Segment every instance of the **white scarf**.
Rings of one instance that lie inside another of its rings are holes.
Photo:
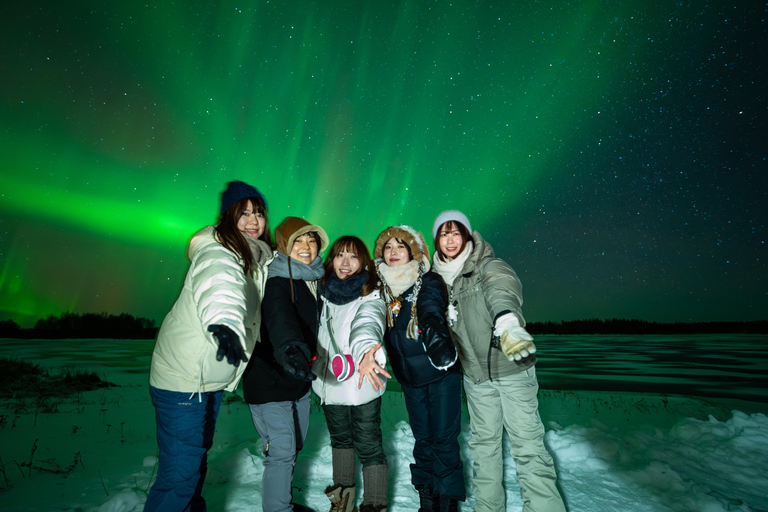
[[[405,264],[399,266],[391,267],[382,261],[378,266],[378,270],[385,282],[383,284],[388,285],[394,298],[400,295],[415,283],[419,276],[419,262],[412,260]]]
[[[387,324],[389,328],[394,327],[396,318],[399,313],[402,303],[398,296],[413,286],[414,288],[411,300],[411,317],[406,328],[406,337],[412,339],[418,339],[417,301],[422,282],[421,277],[427,270],[429,266],[428,258],[424,257],[422,263],[412,260],[402,266],[390,267],[381,259],[376,259],[376,268],[383,285],[383,297],[386,304]]]
[[[473,251],[473,243],[468,241],[463,251],[452,260],[446,262],[441,259],[436,251],[434,254],[433,261],[433,270],[440,275],[448,286],[452,286],[455,280],[461,272],[465,263]]]

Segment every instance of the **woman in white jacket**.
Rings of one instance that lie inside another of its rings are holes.
[[[382,344],[385,322],[385,305],[376,289],[377,276],[368,250],[362,240],[353,236],[343,236],[333,244],[325,263],[326,274],[319,289],[323,299],[317,359],[313,365],[313,371],[318,377],[312,384],[313,390],[320,399],[326,418],[331,440],[332,452],[333,484],[325,490],[332,504],[330,511],[349,512],[355,509],[355,453],[360,460],[363,470],[364,498],[359,512],[379,512],[387,509],[388,467],[382,444],[380,421],[381,396],[384,392],[389,374],[385,369],[386,359]]]
[[[160,511],[207,510],[201,492],[207,469],[207,453],[212,445],[215,424],[224,391],[234,391],[249,358],[259,334],[261,301],[267,276],[267,266],[273,259],[265,200],[257,189],[240,181],[232,181],[222,194],[219,222],[200,231],[190,241],[188,253],[191,263],[180,295],[161,326],[151,360],[150,391],[156,411],[159,460],[157,477],[144,507],[145,512]]]

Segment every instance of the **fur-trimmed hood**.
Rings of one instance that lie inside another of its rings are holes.
[[[394,237],[395,238],[402,241],[407,244],[410,250],[413,260],[425,263],[425,271],[430,270],[430,256],[428,248],[423,235],[410,226],[403,225],[391,226],[382,231],[377,238],[374,251],[374,257],[377,259],[383,259],[383,248],[387,241]]]

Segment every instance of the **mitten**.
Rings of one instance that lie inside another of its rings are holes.
[[[524,358],[528,357],[536,352],[536,348],[529,333],[523,327],[515,327],[502,333],[500,345],[503,352],[509,361],[519,361]]]
[[[219,345],[216,355],[217,361],[221,361],[226,356],[228,363],[238,367],[241,361],[245,363],[248,359],[237,335],[231,328],[225,325],[218,324],[208,325],[207,330],[212,333],[217,340]]]
[[[537,349],[532,342],[533,338],[520,324],[518,319],[513,313],[508,313],[498,318],[495,325],[494,331],[494,335],[500,338],[500,347],[507,358],[511,361],[519,361],[535,353]]]
[[[316,375],[311,370],[306,348],[303,345],[295,344],[287,347],[282,358],[282,364],[286,373],[299,380],[312,381],[316,379]]]

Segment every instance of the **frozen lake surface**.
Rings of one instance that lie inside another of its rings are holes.
[[[535,337],[540,356],[537,369],[542,389],[620,391],[688,395],[716,398],[733,398],[742,400],[768,402],[768,381],[764,376],[768,374],[768,336],[762,335],[625,335],[565,336],[544,335]]]
[[[541,335],[536,337],[539,358],[537,373],[542,389],[557,390],[622,391],[641,393],[674,394],[768,402],[768,349],[768,336],[762,335],[681,335],[675,336],[639,335]],[[94,370],[105,367],[122,369],[121,373],[147,376],[154,340],[98,340],[94,339],[30,340],[0,339],[0,350],[3,355],[29,358],[45,367],[78,366]]]

